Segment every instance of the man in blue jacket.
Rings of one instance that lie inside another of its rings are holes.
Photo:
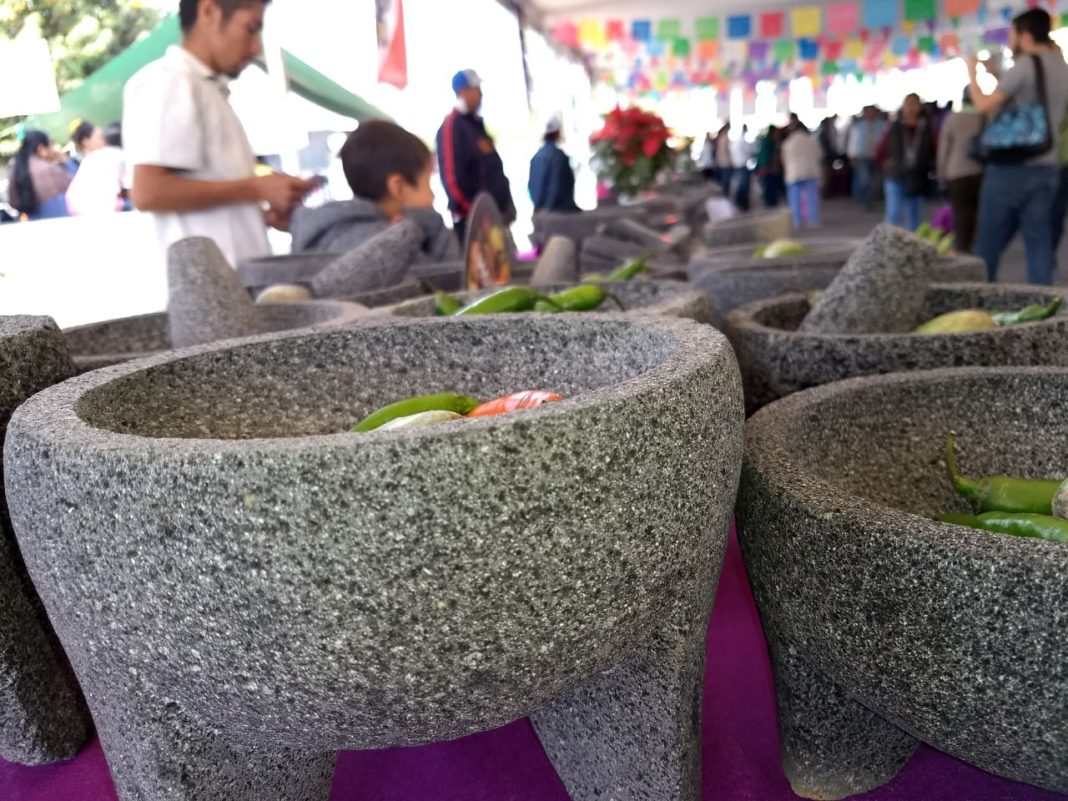
[[[486,191],[493,197],[500,209],[506,223],[510,224],[516,220],[516,211],[502,161],[478,111],[482,104],[481,78],[472,70],[462,70],[453,77],[452,85],[457,97],[456,107],[445,120],[437,135],[437,148],[441,177],[447,194],[456,232],[462,243],[473,203],[478,194]]]
[[[553,117],[547,123],[544,138],[544,143],[531,161],[528,187],[533,203],[535,211],[573,212],[580,211],[574,200],[575,177],[568,157],[559,146],[561,135],[561,123],[559,117]]]

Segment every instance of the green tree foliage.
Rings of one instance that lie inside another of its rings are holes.
[[[22,35],[44,38],[49,44],[56,71],[57,85],[61,94],[75,88],[87,77],[142,36],[154,29],[163,18],[158,10],[144,6],[137,0],[0,0],[0,38],[15,38]],[[0,131],[4,130],[17,120],[0,118]],[[18,76],[7,76],[14,81]]]

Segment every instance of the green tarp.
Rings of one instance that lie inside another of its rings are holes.
[[[123,86],[139,69],[162,56],[168,47],[181,41],[177,16],[169,16],[148,36],[128,48],[86,79],[79,87],[62,96],[60,112],[28,118],[24,124],[27,128],[40,128],[62,144],[70,138],[72,121],[86,119],[105,125],[122,119]],[[288,52],[283,51],[283,61],[291,91],[319,106],[342,115],[360,120],[375,118],[390,119],[387,115]]]

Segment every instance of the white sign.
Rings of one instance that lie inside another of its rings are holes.
[[[0,117],[26,116],[60,111],[60,102],[56,85],[54,69],[47,43],[44,39],[21,39],[0,41],[0,76],[6,76],[3,91],[0,95]]]

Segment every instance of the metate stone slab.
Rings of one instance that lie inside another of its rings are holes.
[[[4,493],[0,491],[0,678],[0,756],[10,762],[36,766],[72,758],[87,740],[92,725],[80,691],[45,612],[27,576],[14,534],[10,527]],[[73,375],[73,368],[57,326],[49,317],[0,317],[0,442],[4,439],[9,418],[18,406],[34,394]],[[0,457],[0,480],[5,466]]]
[[[848,261],[812,308],[799,329],[809,333],[847,334],[908,332],[918,324],[927,288],[932,280],[937,252],[931,244],[900,228],[886,224],[879,224]]]
[[[739,536],[771,654],[777,692],[783,767],[796,793],[808,798],[835,799],[867,791],[892,779],[920,740],[990,773],[1068,793],[1068,656],[1066,652],[1068,545],[1021,539],[934,522],[943,513],[968,511],[947,480],[943,452],[947,431],[957,431],[961,469],[974,476],[1004,474],[1047,478],[1068,475],[1068,448],[1063,421],[1068,375],[1064,368],[967,368],[854,379],[793,395],[762,410],[747,423],[745,464],[738,508]]]
[[[639,280],[624,282],[610,282],[602,285],[620,299],[629,314],[686,318],[705,323],[711,322],[711,307],[706,296],[698,290],[679,282]],[[428,296],[395,306],[388,310],[393,315],[401,317],[431,317],[435,315],[436,299]],[[573,288],[576,284],[570,283],[540,287],[539,291],[549,294]],[[457,298],[466,303],[488,293],[484,291],[457,294]],[[608,298],[596,312],[617,313],[619,307]]]
[[[978,332],[939,335],[887,334],[846,335],[810,334],[796,330],[811,307],[806,295],[792,294],[753,303],[735,310],[728,316],[725,331],[734,347],[741,366],[746,393],[747,409],[750,413],[783,396],[808,388],[851,377],[958,366],[1047,365],[1068,366],[1068,312],[1063,310],[1050,320]],[[921,320],[927,320],[950,311],[971,308],[999,311],[1016,310],[1033,303],[1046,304],[1063,292],[1059,290],[1028,285],[988,284],[933,284],[926,294]]]
[[[760,244],[794,236],[791,212],[786,208],[742,214],[722,220],[706,223],[703,236],[706,245],[712,248],[726,247],[745,243]]]
[[[572,798],[699,799],[699,716],[705,633],[733,507],[742,447],[743,408],[737,365],[726,339],[709,326],[664,317],[571,316],[370,322],[347,330],[270,337],[185,351],[82,376],[32,399],[13,418],[7,445],[12,516],[31,573],[48,605],[91,703],[121,799],[162,801],[326,800],[336,751],[447,740],[530,715]],[[455,389],[485,399],[532,386],[557,390],[568,399],[541,409],[420,429],[352,435],[346,429],[376,406],[418,393]]]
[[[78,374],[152,355],[173,349],[167,313],[155,313],[65,329],[63,335]],[[325,328],[352,325],[358,322],[369,312],[363,305],[338,301],[309,301],[300,303],[282,303],[260,306],[261,319],[266,329],[272,332],[290,331],[303,328]]]
[[[238,278],[254,297],[266,288],[278,284],[292,284],[310,287],[312,279],[329,264],[337,259],[339,254],[327,252],[308,252],[304,253],[274,256],[242,261],[237,268]]]

